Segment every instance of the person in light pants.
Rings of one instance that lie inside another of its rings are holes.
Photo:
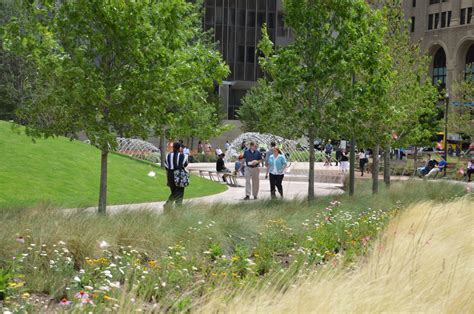
[[[249,200],[252,194],[254,199],[257,199],[259,190],[259,166],[262,162],[262,154],[258,151],[256,146],[254,142],[250,142],[250,148],[244,152],[245,168],[246,193],[244,200]]]

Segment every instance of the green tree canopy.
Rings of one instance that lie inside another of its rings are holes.
[[[188,115],[205,114],[212,115],[214,106],[207,102],[208,89],[227,74],[227,68],[211,42],[202,30],[200,6],[184,0],[136,1],[115,0],[111,1],[91,0],[79,0],[65,1],[44,0],[23,2],[21,14],[12,18],[4,30],[4,46],[21,55],[34,65],[38,73],[38,82],[33,99],[18,112],[28,124],[28,132],[34,136],[73,135],[83,130],[91,142],[102,151],[101,188],[99,210],[105,212],[107,153],[115,147],[117,133],[130,137],[148,137],[152,132],[186,124]]]

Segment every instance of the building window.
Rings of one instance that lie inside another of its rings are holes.
[[[441,15],[441,28],[445,28],[446,26],[446,24],[447,12],[442,12]]]
[[[439,83],[439,89],[444,89],[446,85],[446,78],[447,74],[446,63],[446,56],[445,52],[443,48],[439,48],[436,53],[434,57],[433,66],[433,71],[432,76],[434,85],[438,85]]]
[[[451,11],[448,11],[448,16],[447,27],[450,27],[450,25],[452,13]]]
[[[411,17],[411,32],[413,33],[415,30],[415,17]]]
[[[433,14],[430,14],[428,18],[428,30],[432,30],[433,28]]]
[[[442,2],[448,2],[448,0],[441,0],[443,1],[439,0],[430,0],[429,4],[431,5],[432,4],[436,4]]]
[[[416,0],[413,0],[412,3],[412,7],[416,7]]]
[[[435,13],[437,14],[434,14],[434,29],[437,29],[439,25],[439,17],[440,17],[439,13]]]
[[[470,8],[465,8],[461,9],[460,14],[460,25],[470,24],[472,19],[473,7],[468,7]]]
[[[247,63],[252,63],[252,65],[255,61],[255,57],[256,53],[255,51],[255,47],[251,46],[247,46]]]
[[[474,81],[474,44],[472,44],[469,49],[466,55],[465,68],[465,79]]]

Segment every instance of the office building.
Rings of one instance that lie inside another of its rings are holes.
[[[462,79],[474,79],[474,19],[473,14],[474,0],[404,0],[404,6],[405,16],[411,21],[410,32],[412,42],[421,42],[421,47],[423,51],[431,56],[430,75],[434,83],[439,82],[442,88],[446,88],[449,91],[454,81]]]

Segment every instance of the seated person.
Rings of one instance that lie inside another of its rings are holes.
[[[425,166],[421,167],[418,168],[417,171],[420,177],[424,176],[430,172],[434,167],[438,165],[438,163],[436,160],[432,159],[430,154],[427,155],[428,158],[426,163]]]
[[[471,182],[471,176],[473,172],[474,174],[474,156],[468,163],[467,170],[466,174],[468,178],[468,182]]]
[[[443,171],[447,164],[447,163],[444,156],[442,156],[442,158],[440,162],[439,162],[437,166],[436,166],[432,169],[429,172],[425,177],[430,178],[428,177],[436,176],[439,172]]]
[[[239,155],[239,156],[235,163],[234,170],[235,175],[239,175],[244,176],[244,170],[243,155]]]
[[[224,159],[225,155],[226,154],[222,153],[218,156],[218,158],[216,162],[216,171],[219,173],[229,173],[231,172],[227,167],[226,169]],[[225,183],[226,181],[226,175],[223,175],[222,178]]]

